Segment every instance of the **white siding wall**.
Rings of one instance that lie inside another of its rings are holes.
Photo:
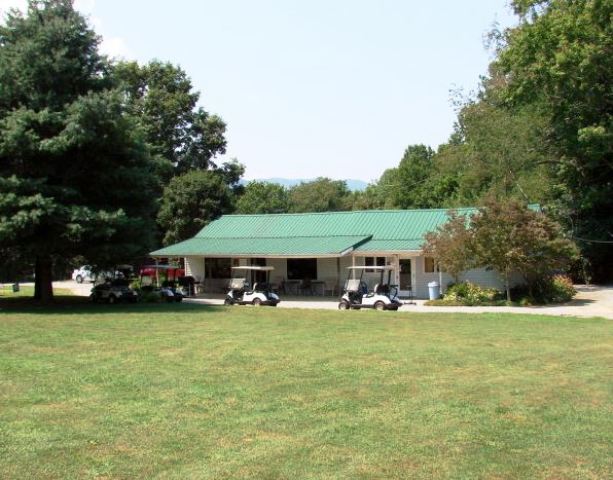
[[[483,269],[474,269],[463,273],[460,277],[460,281],[469,281],[485,287],[494,288],[500,290],[504,290],[504,281],[497,271]],[[511,287],[521,284],[525,281],[520,274],[515,273],[511,275],[510,282]]]
[[[337,277],[337,258],[318,258],[317,261],[317,280],[336,279]]]
[[[340,262],[340,268],[339,289],[342,289],[344,286],[347,278],[348,272],[347,268],[352,266],[352,256],[344,256],[346,257],[341,257]],[[361,257],[356,259],[356,266],[359,260],[364,261]]]
[[[287,279],[287,259],[268,258],[266,261],[267,266],[271,266],[276,269],[270,274],[271,282],[274,283],[279,283],[283,280]]]
[[[192,276],[198,281],[203,281],[205,272],[204,265],[204,257],[195,257],[185,257],[185,268],[187,276]]]
[[[423,255],[415,258],[414,267],[415,265],[415,273],[416,285],[414,285],[414,289],[416,298],[428,298],[428,283],[433,281],[440,282],[439,272],[427,273],[424,270],[425,264]],[[447,274],[443,273],[442,276],[443,291],[448,283],[452,282],[452,278]]]
[[[483,268],[469,270],[460,275],[459,281],[469,281],[483,287],[504,290],[504,283],[501,277],[496,271]],[[415,259],[416,271],[416,283],[415,294],[417,298],[428,298],[428,289],[427,284],[432,281],[439,281],[439,273],[424,273],[424,257],[420,256]],[[443,293],[446,289],[447,285],[454,282],[452,276],[444,272],[442,274],[442,287]],[[524,281],[520,275],[512,275],[511,280],[511,287],[520,284]]]

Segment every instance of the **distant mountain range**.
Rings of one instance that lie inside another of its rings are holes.
[[[313,181],[315,179],[300,179],[278,178],[265,178],[263,179],[253,179],[261,182],[270,183],[275,183],[280,184],[288,188],[299,184],[305,182]],[[355,179],[347,179],[345,181],[349,190],[354,191],[362,191],[367,187],[368,183],[364,181]],[[249,179],[242,182],[244,183],[248,183]]]

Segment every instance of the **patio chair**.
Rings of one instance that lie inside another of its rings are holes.
[[[333,278],[326,278],[325,280],[324,278],[325,288],[325,292],[324,290],[325,295],[337,296],[338,292],[338,284],[337,279]]]
[[[313,295],[313,291],[310,279],[303,279],[300,285],[299,286],[299,291],[301,295],[306,295],[304,294]]]

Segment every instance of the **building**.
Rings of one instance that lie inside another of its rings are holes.
[[[354,265],[391,265],[395,267],[395,283],[400,286],[401,295],[426,298],[428,294],[427,284],[432,281],[440,281],[443,287],[452,281],[450,275],[438,271],[433,259],[424,255],[422,248],[425,234],[448,220],[448,213],[444,208],[423,210],[363,211],[287,214],[225,215],[206,226],[193,238],[150,253],[154,258],[184,258],[186,274],[194,277],[203,287],[205,292],[218,292],[224,289],[231,275],[231,267],[242,265],[266,265],[275,267],[270,282],[284,286],[289,293],[300,293],[306,285],[312,293],[337,294],[347,277],[347,267]],[[485,286],[503,289],[503,281],[494,270],[476,269],[464,273],[461,278]],[[374,273],[365,273],[370,287],[378,280]],[[475,209],[457,209],[458,214],[471,214]]]

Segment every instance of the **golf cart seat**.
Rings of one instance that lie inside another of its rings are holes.
[[[389,285],[385,284],[376,284],[373,290],[374,294],[387,295],[389,294]]]
[[[359,292],[360,290],[360,285],[361,281],[358,279],[348,279],[346,283],[345,290],[348,292]]]

